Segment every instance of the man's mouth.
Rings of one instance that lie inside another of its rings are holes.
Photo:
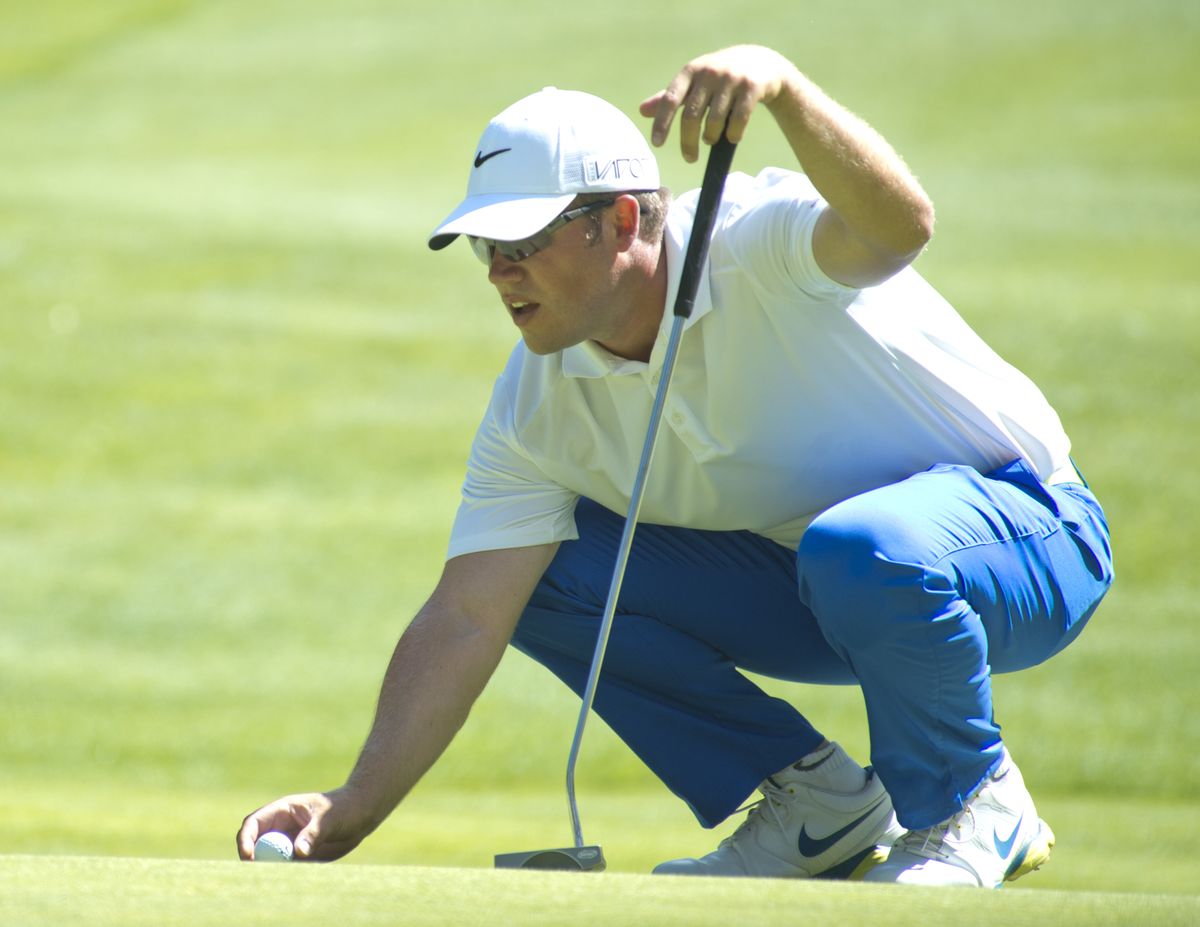
[[[519,326],[523,325],[533,315],[540,304],[534,302],[518,301],[511,301],[507,304],[511,316],[515,324]]]

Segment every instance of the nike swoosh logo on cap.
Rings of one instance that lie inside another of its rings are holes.
[[[993,840],[995,848],[1002,859],[1007,858],[1012,849],[1023,819],[1023,814],[1014,827],[1012,832],[1006,840],[1001,840],[995,830],[993,833]]]
[[[474,160],[474,168],[480,168],[484,163],[498,155],[513,150],[510,148],[501,148],[484,155],[480,150]]]
[[[859,817],[842,828],[822,838],[811,838],[806,831],[806,826],[802,826],[797,841],[798,850],[804,857],[813,858],[828,850],[874,814],[882,803],[882,798]]]

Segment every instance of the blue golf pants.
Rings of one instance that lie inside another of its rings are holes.
[[[1083,484],[1044,485],[1019,461],[985,475],[967,467],[942,465],[839,503],[813,520],[795,552],[749,532],[718,532],[639,524],[596,696],[595,709],[643,762],[711,828],[733,813],[762,780],[813,750],[825,739],[795,707],[761,690],[738,670],[805,683],[860,685],[865,700],[873,765],[892,798],[900,821],[907,829],[927,828],[952,816],[1001,757],[1000,730],[993,717],[991,673],[1016,671],[1041,663],[1076,638],[1112,581],[1112,562],[1106,518],[1092,493]],[[513,645],[547,667],[578,693],[585,684],[625,519],[584,498],[575,512],[580,539],[564,543],[535,591],[513,637]]]

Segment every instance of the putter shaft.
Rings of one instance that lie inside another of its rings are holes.
[[[585,846],[575,792],[575,772],[587,717],[591,710],[628,560],[644,494],[646,481],[658,434],[668,386],[673,373],[685,317],[676,314],[673,320],[663,366],[637,471],[604,611],[568,759],[566,777],[566,786],[572,829],[576,847]]]
[[[711,148],[697,202],[692,228],[683,262],[674,308],[674,316],[659,382],[631,494],[630,503],[617,555],[610,586],[568,759],[566,774],[566,787],[573,835],[577,849],[585,846],[575,792],[575,772],[587,717],[591,710],[640,511],[647,477],[656,442],[668,387],[673,375],[684,323],[691,314],[723,189],[736,146],[724,134]]]

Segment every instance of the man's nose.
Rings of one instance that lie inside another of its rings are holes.
[[[505,257],[493,248],[491,254],[491,258],[488,269],[488,280],[493,283],[512,280],[523,272],[517,263]]]

